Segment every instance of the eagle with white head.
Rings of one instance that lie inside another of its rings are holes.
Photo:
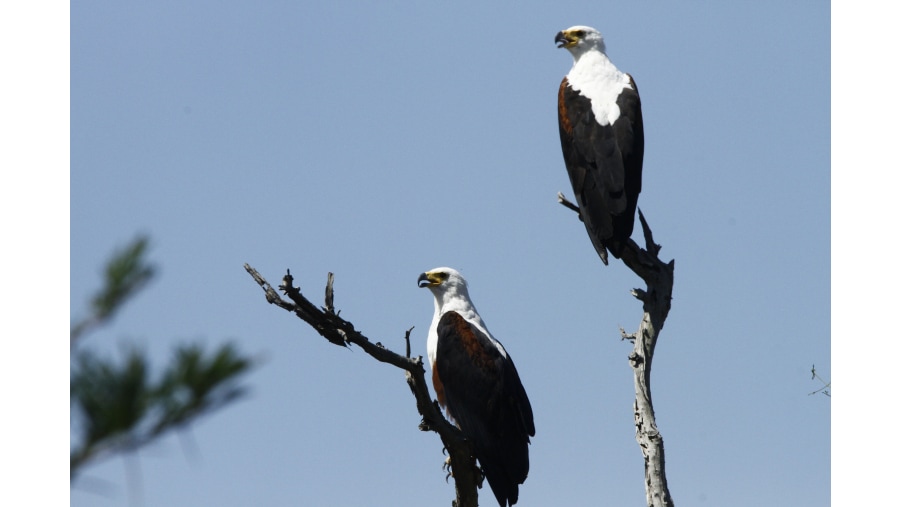
[[[596,29],[585,26],[575,26],[557,33],[555,40],[559,48],[566,48],[574,58],[574,65],[561,83],[558,94],[558,121],[562,151],[570,180],[588,236],[604,264],[608,264],[607,251],[619,258],[632,233],[638,197],[641,190],[644,136],[640,96],[633,78],[628,74],[620,71],[608,58],[603,37]]]
[[[532,409],[512,359],[501,343],[491,335],[470,299],[466,281],[459,272],[451,268],[441,267],[422,273],[418,279],[418,286],[430,288],[435,300],[435,313],[428,333],[427,354],[432,370],[432,378],[438,401],[466,438],[472,442],[483,473],[501,507],[515,504],[518,499],[518,488],[527,478],[529,467],[528,445],[535,432]]]

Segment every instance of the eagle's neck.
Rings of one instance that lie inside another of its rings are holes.
[[[479,318],[465,288],[460,286],[452,286],[439,293],[435,294],[435,316],[438,318],[448,311],[455,311],[459,313],[469,321],[470,317]]]
[[[457,313],[490,337],[489,333],[480,316],[477,312],[464,287],[451,287],[442,292],[435,292],[435,311],[427,339],[427,353],[432,366],[436,360],[437,340],[437,326],[442,316],[446,313],[452,311]]]

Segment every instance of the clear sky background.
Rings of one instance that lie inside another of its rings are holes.
[[[556,203],[557,190],[572,196],[559,147],[555,94],[573,59],[552,42],[557,31],[580,23],[603,32],[611,60],[635,78],[642,97],[646,137],[643,190],[639,201],[666,259],[676,259],[674,301],[657,349],[652,384],[658,425],[665,439],[668,477],[673,500],[680,506],[822,506],[831,503],[831,398],[812,393],[811,366],[831,378],[830,134],[830,6],[824,2],[512,2],[130,2],[71,4],[71,109],[70,308],[72,319],[84,315],[106,258],[140,233],[149,235],[159,275],[114,321],[82,344],[117,358],[124,344],[139,344],[162,366],[176,342],[197,341],[211,346],[231,341],[263,362],[245,380],[250,396],[155,446],[87,468],[71,489],[71,506],[448,505],[454,492],[441,469],[444,458],[437,434],[417,431],[419,417],[401,371],[326,342],[300,320],[269,304],[241,265],[249,262],[275,285],[289,267],[302,288],[318,304],[329,271],[335,273],[336,307],[368,337],[400,352],[405,330],[413,326],[413,354],[422,354],[433,309],[432,294],[415,286],[418,273],[437,266],[454,266],[468,278],[473,299],[491,331],[514,357],[535,412],[530,476],[521,489],[519,506],[643,505],[643,460],[634,438],[632,374],[618,327],[634,332],[641,318],[641,305],[628,292],[643,283],[617,260],[603,267],[575,215]],[[482,505],[495,502],[485,488]]]

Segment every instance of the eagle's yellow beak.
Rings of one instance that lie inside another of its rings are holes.
[[[440,269],[431,271],[427,272],[421,274],[418,279],[418,285],[420,288],[441,286],[449,277],[449,273]]]
[[[557,32],[555,39],[558,48],[568,48],[573,46],[577,43],[579,39],[567,30]]]
[[[421,274],[418,278],[418,285],[420,288],[429,287],[435,286],[441,284],[441,279],[437,277],[435,273],[430,272],[426,272]]]

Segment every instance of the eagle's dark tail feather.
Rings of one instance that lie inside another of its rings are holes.
[[[629,207],[625,214],[613,217],[614,228],[612,236],[602,241],[603,253],[598,252],[605,265],[608,265],[606,251],[613,255],[616,259],[621,258],[623,252],[630,238],[633,231],[634,219],[636,204]]]
[[[599,238],[592,234],[588,230],[588,235],[595,249],[604,265],[608,265],[608,255],[606,246]]]
[[[608,257],[607,250],[604,245],[601,245],[597,250],[597,252],[601,259],[604,265],[608,265]]]
[[[500,506],[503,507],[511,506],[517,503],[518,499],[518,485],[515,481],[510,479],[502,470],[482,465],[482,471],[486,479]]]
[[[609,253],[611,253],[616,259],[621,258],[622,252],[624,245],[627,240],[627,239],[621,241],[614,239],[607,240],[604,244]],[[604,259],[604,265],[606,262]]]
[[[524,483],[528,475],[529,464],[527,442],[522,443],[507,440],[504,452],[500,455],[489,455],[482,453],[479,458],[483,474],[501,507],[511,506],[517,503],[519,492],[519,485]]]

